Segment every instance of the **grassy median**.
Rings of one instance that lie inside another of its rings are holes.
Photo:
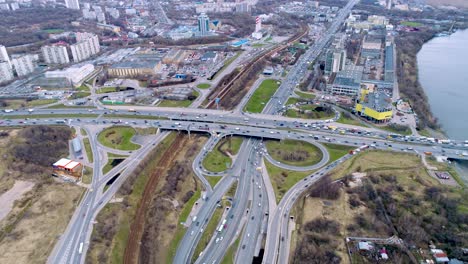
[[[266,105],[278,88],[279,86],[279,81],[277,80],[272,79],[268,79],[263,81],[257,89],[252,95],[250,99],[246,105],[244,109],[244,111],[254,113],[261,113]]]

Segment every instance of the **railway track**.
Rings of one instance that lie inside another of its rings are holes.
[[[157,169],[154,170],[149,179],[144,190],[144,191],[131,225],[128,239],[124,253],[124,264],[130,264],[139,263],[138,259],[139,255],[141,238],[143,234],[145,221],[146,212],[150,204],[152,197],[161,177],[169,164],[174,159],[178,152],[178,149],[186,143],[187,137],[184,137],[183,134],[179,134],[171,145],[166,151],[157,165]]]
[[[264,59],[286,48],[291,44],[299,40],[303,37],[308,33],[308,25],[301,25],[301,31],[289,39],[286,43],[282,44],[275,48],[264,53],[257,57],[250,63],[245,67],[241,69],[239,73],[229,82],[223,87],[221,91],[212,95],[209,101],[204,108],[213,108],[215,103],[215,98],[220,98],[222,101],[227,94],[228,94],[232,87],[235,82],[240,79],[243,75],[251,70],[255,64]]]

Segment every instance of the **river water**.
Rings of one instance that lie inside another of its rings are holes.
[[[428,97],[432,112],[438,119],[446,135],[450,138],[462,140],[468,140],[468,30],[460,30],[450,36],[442,37],[436,37],[425,44],[417,55],[419,75],[419,80],[424,90]],[[466,179],[468,174],[468,162],[463,162],[460,167]]]

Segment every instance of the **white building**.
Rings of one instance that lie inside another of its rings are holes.
[[[8,81],[12,79],[13,79],[13,73],[9,62],[0,60],[0,83]]]
[[[61,46],[55,45],[53,46],[44,46],[41,48],[43,56],[45,62],[51,64],[67,64],[70,62],[67,49],[66,46]]]
[[[30,55],[25,55],[18,57],[11,60],[11,62],[16,72],[19,77],[27,75],[33,72],[34,70],[34,66],[33,59],[34,61],[34,56]]]
[[[78,32],[77,34],[76,32],[76,37],[77,43],[73,45],[70,46],[74,62],[79,62],[89,58],[90,57],[100,52],[100,48],[98,36],[91,33],[84,33]]]
[[[70,9],[74,9],[78,10],[80,9],[79,2],[78,0],[65,0],[65,6]]]
[[[80,83],[89,75],[94,71],[94,66],[91,64],[85,64],[83,65],[75,65],[66,69],[62,70],[49,71],[45,73],[45,77],[48,78],[65,78],[69,80],[73,85],[76,85]]]
[[[1,45],[0,46],[0,61],[4,61],[8,62],[11,67],[11,64],[10,59],[5,46]]]

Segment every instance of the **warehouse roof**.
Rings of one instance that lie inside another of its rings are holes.
[[[60,167],[65,167],[69,162],[70,164],[71,160],[64,158],[61,159],[53,164],[53,166]]]

